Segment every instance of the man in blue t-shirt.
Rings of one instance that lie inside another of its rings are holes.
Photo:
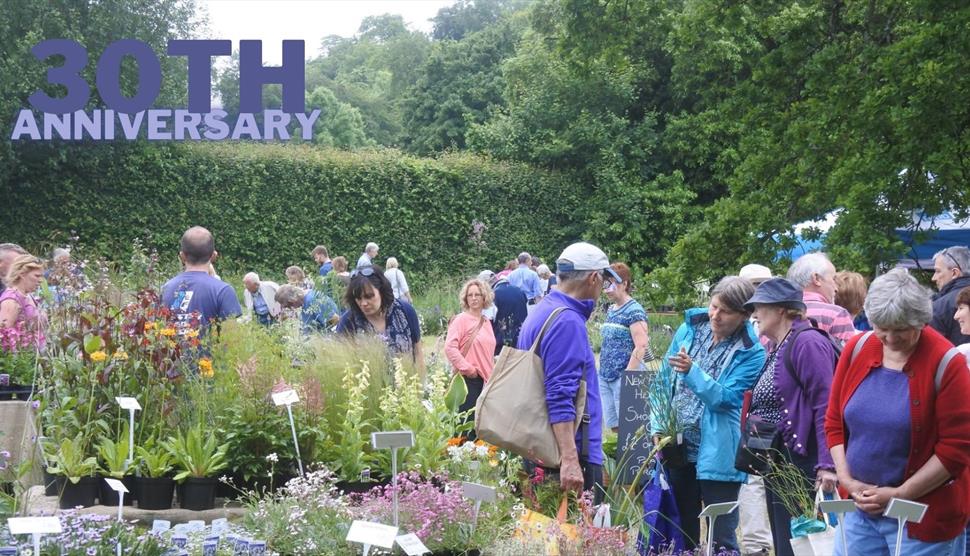
[[[519,253],[518,259],[519,267],[508,276],[508,280],[511,285],[518,288],[524,292],[530,305],[538,303],[542,298],[544,293],[542,290],[540,280],[538,275],[530,266],[532,258],[528,252]]]
[[[322,292],[317,290],[309,290],[305,291],[295,286],[285,285],[280,287],[276,294],[275,300],[281,307],[291,309],[300,309],[301,320],[304,333],[319,332],[330,332],[339,319],[338,309],[334,301]]]
[[[326,276],[333,269],[333,265],[328,253],[328,251],[326,247],[322,245],[317,245],[311,253],[318,267],[318,272],[321,277]]]
[[[171,320],[182,335],[191,327],[195,316],[198,315],[198,325],[204,329],[214,320],[223,320],[241,315],[242,311],[234,289],[228,284],[209,275],[208,268],[215,255],[214,238],[208,230],[198,225],[187,230],[181,238],[179,257],[186,269],[168,281],[162,288],[162,305],[171,311]]]

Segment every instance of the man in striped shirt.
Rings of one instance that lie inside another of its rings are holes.
[[[803,300],[807,307],[807,317],[817,322],[818,328],[824,330],[843,344],[856,334],[852,318],[847,310],[833,303],[837,289],[835,279],[836,269],[825,253],[817,252],[804,255],[795,261],[788,270],[787,279],[803,288]]]

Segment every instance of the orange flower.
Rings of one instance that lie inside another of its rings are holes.
[[[459,446],[463,444],[464,442],[464,437],[453,437],[447,441],[447,445],[448,447],[455,446]]]
[[[211,359],[207,358],[203,358],[199,360],[199,364],[200,374],[205,378],[212,378],[214,375],[213,367]]]
[[[153,329],[157,326],[155,321],[146,321],[144,325],[144,331],[148,331]]]

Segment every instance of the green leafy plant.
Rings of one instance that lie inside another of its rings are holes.
[[[130,446],[128,425],[126,424],[121,433],[121,439],[117,442],[106,436],[101,436],[98,441],[97,448],[100,466],[99,468],[100,472],[109,477],[120,479],[132,473],[134,468],[128,460]]]
[[[213,476],[227,466],[226,458],[227,444],[218,445],[213,434],[204,439],[205,435],[202,424],[197,424],[184,433],[179,432],[176,437],[171,437],[162,444],[169,451],[180,470],[175,476],[175,480],[180,482],[189,477],[202,478]]]
[[[136,453],[139,460],[139,466],[142,473],[145,477],[152,478],[162,478],[167,476],[172,471],[173,467],[174,459],[170,451],[163,445],[152,439],[143,446],[136,447]]]
[[[64,476],[76,485],[82,477],[91,476],[98,468],[98,463],[95,457],[85,455],[87,447],[83,434],[78,433],[74,438],[61,440],[56,452],[48,454],[48,470],[51,474]]]
[[[370,370],[367,361],[362,361],[356,372],[348,363],[344,372],[344,387],[348,397],[344,407],[345,417],[332,432],[328,443],[328,460],[333,471],[342,481],[358,481],[364,469],[372,466],[376,461],[375,455],[368,451],[368,430],[373,428],[373,421],[365,416],[365,394],[369,386]]]

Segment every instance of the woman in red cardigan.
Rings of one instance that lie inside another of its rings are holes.
[[[944,337],[926,325],[933,316],[929,292],[904,270],[894,270],[873,281],[864,305],[874,332],[850,339],[838,363],[826,416],[825,431],[841,489],[856,502],[857,511],[846,515],[843,523],[849,550],[842,546],[839,534],[835,553],[840,556],[888,555],[894,552],[898,521],[882,516],[892,497],[916,501],[930,506],[920,524],[908,523],[901,553],[907,556],[964,555],[965,546],[964,530],[970,517],[970,379],[965,358]]]

